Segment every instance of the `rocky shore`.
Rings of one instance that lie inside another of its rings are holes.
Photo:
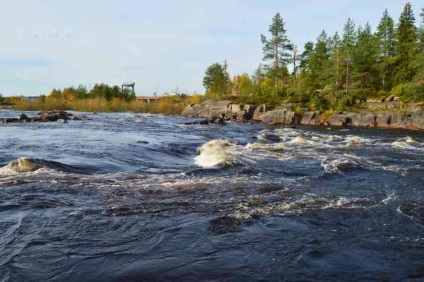
[[[31,123],[38,122],[51,122],[66,123],[70,120],[87,120],[87,116],[78,116],[68,112],[64,111],[39,111],[36,116],[30,117],[23,113],[21,114],[19,118],[0,118],[0,123],[22,123],[33,122]]]
[[[356,112],[330,112],[322,113],[318,111],[295,111],[297,105],[291,104],[284,105],[272,108],[266,105],[236,104],[230,101],[214,101],[210,100],[197,104],[193,104],[186,107],[182,114],[184,116],[204,118],[199,124],[218,123],[222,124],[230,120],[241,122],[261,122],[275,125],[279,124],[288,125],[311,125],[334,126],[353,126],[377,128],[403,129],[416,130],[424,130],[424,103],[417,103],[402,105],[393,99],[386,99],[389,101],[372,101],[361,106],[360,111]]]

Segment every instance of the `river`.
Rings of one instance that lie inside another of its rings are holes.
[[[0,124],[0,281],[223,281],[377,281],[424,280],[424,133],[420,132],[350,128],[303,127],[291,128],[253,124],[231,123],[227,125],[183,125],[193,119],[184,117],[126,113],[87,114],[91,121],[71,121],[67,124],[49,123]],[[18,117],[20,112],[0,111],[1,117]]]

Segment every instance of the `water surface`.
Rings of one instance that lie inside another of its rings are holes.
[[[424,134],[419,132],[378,130],[362,128],[335,128],[303,127],[292,129],[275,126],[237,124],[219,125],[182,125],[194,119],[154,115],[125,113],[89,115],[90,121],[71,121],[67,124],[48,123],[0,125],[0,264],[0,281],[123,281],[208,280],[231,281],[284,280],[294,281],[337,280],[367,281],[371,280],[424,280]],[[17,117],[19,112],[0,111],[1,116]],[[14,161],[27,156],[19,163]]]

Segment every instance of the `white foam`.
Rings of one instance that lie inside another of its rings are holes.
[[[198,150],[200,154],[195,157],[195,164],[204,168],[210,168],[218,166],[229,165],[233,164],[234,160],[233,154],[231,149],[234,149],[235,144],[229,140],[222,140],[218,139],[216,140],[212,140],[208,142],[201,146]]]
[[[396,141],[392,143],[392,146],[400,148],[410,148],[410,146],[407,142],[403,141]]]
[[[36,163],[31,159],[26,157],[22,157],[17,160],[12,161],[8,163],[9,164],[4,167],[0,168],[0,175],[14,175],[22,173],[33,172],[41,168],[42,168],[42,166]]]
[[[294,144],[303,144],[308,142],[305,138],[301,136],[298,136],[294,138],[290,141],[287,143]]]
[[[411,137],[410,138],[409,136],[405,138],[405,142],[410,143],[416,143],[417,141]]]

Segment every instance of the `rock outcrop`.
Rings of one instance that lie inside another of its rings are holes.
[[[302,118],[303,117],[292,110],[291,110],[284,107],[277,107],[277,108],[271,111],[266,112],[261,115],[260,114],[259,120],[265,123],[270,124],[276,125],[278,124],[295,125],[299,124]]]
[[[342,112],[335,112],[330,115],[323,116],[317,111],[307,112],[300,114],[295,111],[293,105],[288,104],[274,108],[274,109],[266,105],[237,104],[227,101],[206,101],[199,104],[188,105],[181,115],[202,118],[206,119],[194,124],[205,124],[214,123],[225,124],[225,121],[231,120],[241,122],[259,121],[267,124],[298,125],[350,126],[359,127],[382,128],[419,130],[424,130],[424,111],[422,103],[409,104],[404,107],[408,112],[404,113],[400,113],[396,97],[388,97],[384,100],[390,101],[393,107],[388,107],[385,101],[385,113],[376,113],[370,110],[364,113]]]
[[[37,116],[32,117],[28,117],[26,114],[22,113],[19,118],[0,118],[0,123],[16,123],[37,122],[50,122],[67,123],[69,119],[70,120],[85,120],[89,119],[85,116],[78,116],[68,112],[64,111],[39,111],[38,113],[37,111]]]
[[[215,101],[210,100],[197,104],[193,104],[186,107],[181,115],[187,116],[198,117],[206,118],[210,120],[218,118],[231,119],[231,110],[229,107],[232,103],[229,101]]]

